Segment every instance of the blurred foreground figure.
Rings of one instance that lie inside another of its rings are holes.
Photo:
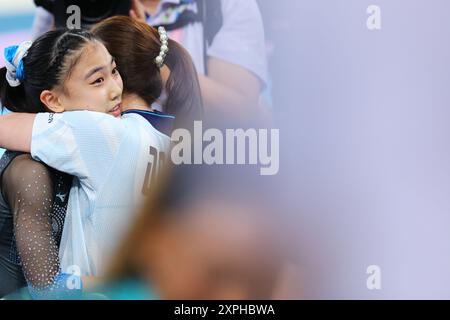
[[[273,225],[273,212],[268,201],[269,188],[265,188],[260,176],[252,178],[250,172],[244,168],[196,166],[175,166],[159,186],[157,192],[148,201],[118,256],[111,273],[112,283],[121,283],[130,284],[129,280],[140,279],[146,283],[147,296],[136,297],[136,286],[117,286],[105,294],[110,298],[150,298],[155,297],[165,299],[272,299],[277,288],[283,261],[283,254]]]

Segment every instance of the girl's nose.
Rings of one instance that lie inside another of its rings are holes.
[[[115,80],[115,78],[112,82],[111,88],[110,95],[111,100],[120,100],[120,99],[122,95],[123,87],[121,79],[119,80]]]

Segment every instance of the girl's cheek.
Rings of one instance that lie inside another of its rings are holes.
[[[101,89],[97,91],[93,97],[94,101],[97,100],[99,100],[103,98],[104,101],[110,101],[110,94],[108,90],[104,87],[102,88],[98,88]]]
[[[123,90],[123,80],[121,76],[120,75],[119,73],[118,78],[118,82],[121,89]]]

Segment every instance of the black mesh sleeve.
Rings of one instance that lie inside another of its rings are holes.
[[[25,154],[16,157],[5,171],[3,177],[3,187],[4,193],[13,214],[14,232],[18,254],[20,258],[25,278],[29,286],[38,289],[43,289],[51,285],[55,280],[59,272],[59,266],[58,247],[52,233],[52,226],[51,213],[54,196],[54,189],[50,171],[44,164],[32,160],[30,155]]]

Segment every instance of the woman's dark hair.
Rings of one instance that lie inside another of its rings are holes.
[[[37,113],[47,111],[46,107],[40,100],[41,91],[54,89],[60,85],[64,91],[64,82],[69,76],[74,67],[81,56],[83,47],[89,42],[98,40],[93,34],[85,30],[78,30],[58,29],[44,34],[35,40],[23,60],[24,79],[18,87],[11,87],[6,80],[6,67],[0,69],[0,98],[2,105],[12,111],[17,112]]]
[[[115,60],[124,83],[124,93],[139,95],[149,106],[160,97],[163,90],[163,84],[160,71],[154,60],[159,54],[161,47],[160,37],[158,31],[145,23],[137,21],[125,16],[116,16],[107,19],[97,24],[92,28],[92,32],[99,37]],[[169,38],[168,43],[169,51],[164,62],[171,72],[165,87],[168,99],[164,106],[164,111],[176,116],[176,127],[188,125],[194,120],[200,120],[203,115],[203,107],[198,78],[196,70],[189,53],[180,45]]]

